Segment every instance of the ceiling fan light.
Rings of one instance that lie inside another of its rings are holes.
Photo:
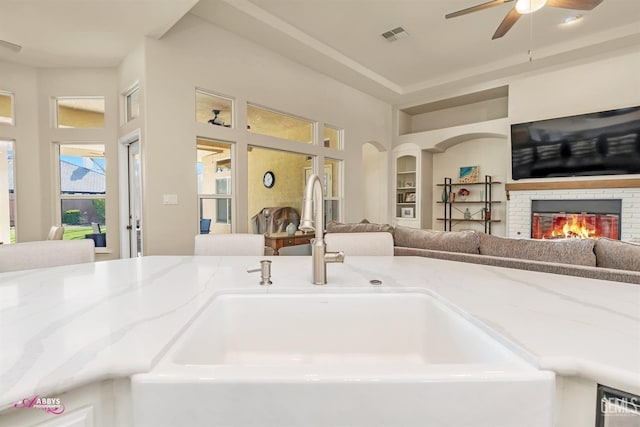
[[[517,0],[515,7],[518,13],[523,14],[529,14],[537,11],[546,5],[547,0]]]

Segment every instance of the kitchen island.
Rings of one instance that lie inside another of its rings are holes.
[[[594,417],[596,383],[640,395],[640,286],[620,283],[417,257],[347,257],[344,264],[328,265],[328,286],[311,286],[311,257],[272,257],[272,287],[260,287],[259,275],[247,273],[247,269],[258,267],[261,257],[204,257],[154,256],[147,257],[0,274],[0,425],[13,425],[26,417],[52,421],[58,416],[24,407],[14,408],[15,404],[35,395],[59,398],[66,404],[66,416],[73,413],[74,407],[87,408],[87,399],[105,400],[92,411],[81,416],[95,418],[95,425],[126,424],[128,420],[128,379],[135,374],[149,372],[204,307],[219,293],[233,291],[271,292],[275,290],[306,290],[322,292],[346,289],[361,290],[421,289],[431,292],[465,313],[540,369],[554,371],[557,375],[557,425],[580,425]],[[85,398],[74,396],[74,391],[84,389]],[[371,285],[370,280],[380,280],[382,285]]]

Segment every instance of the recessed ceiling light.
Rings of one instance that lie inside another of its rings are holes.
[[[574,24],[582,19],[584,15],[580,14],[576,15],[574,15],[563,18],[561,22],[561,25],[569,25]]]

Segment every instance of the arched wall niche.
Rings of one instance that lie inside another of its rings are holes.
[[[429,150],[435,153],[439,153],[444,152],[450,148],[455,146],[459,144],[474,140],[488,138],[492,138],[508,140],[508,135],[502,133],[496,132],[478,132],[476,133],[470,133],[458,135],[445,139],[437,143]]]
[[[493,181],[498,181],[502,183],[493,187],[493,199],[502,202],[494,207],[494,214],[496,218],[500,218],[502,222],[493,224],[492,234],[500,236],[506,236],[506,209],[504,185],[509,175],[509,149],[508,136],[503,133],[495,132],[482,132],[480,133],[470,133],[448,138],[434,145],[433,150],[432,175],[434,184],[442,183],[445,177],[451,177],[455,183],[459,176],[460,167],[467,166],[479,166],[480,181],[484,181],[484,175],[490,175]],[[443,222],[436,219],[443,216],[443,205],[437,203],[441,198],[442,187],[438,187],[440,191],[434,191],[432,203],[432,229],[443,230]],[[483,231],[481,224],[471,223],[459,223],[453,230],[472,229]],[[470,199],[479,201],[482,186],[469,186],[468,188],[471,192]],[[461,208],[480,209],[482,205],[458,206],[453,208]]]

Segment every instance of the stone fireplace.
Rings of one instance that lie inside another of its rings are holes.
[[[531,200],[531,238],[536,239],[573,238],[593,238],[606,237],[612,239],[620,239],[621,223],[620,219],[622,203],[621,199],[595,199],[591,200],[577,199],[568,199],[564,200]]]
[[[560,221],[567,220],[584,224],[588,227],[597,226],[604,230],[600,236],[629,241],[640,242],[640,179],[627,179],[614,181],[622,186],[615,186],[608,180],[548,182],[540,183],[508,183],[505,187],[507,191],[507,238],[535,238],[537,233],[545,233],[549,226],[553,226],[554,217],[557,225]],[[564,207],[555,203],[571,202]],[[541,214],[536,217],[533,212]]]

